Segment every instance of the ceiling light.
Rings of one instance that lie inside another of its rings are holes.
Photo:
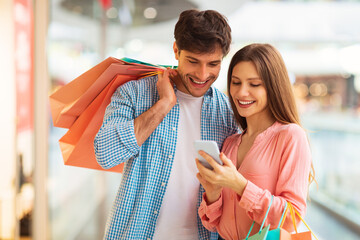
[[[144,11],[144,17],[147,19],[154,19],[157,15],[157,10],[155,8],[151,7],[147,8]]]
[[[117,18],[118,14],[117,9],[114,7],[112,7],[107,10],[106,11],[106,16],[109,18],[113,19]]]

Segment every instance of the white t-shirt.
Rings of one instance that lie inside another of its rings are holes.
[[[197,170],[195,162],[196,154],[193,146],[193,142],[200,139],[200,126],[201,108],[204,97],[195,97],[177,90],[176,94],[180,107],[179,124],[177,134],[177,141],[173,165],[169,180],[164,197],[157,222],[153,240],[180,240],[198,239],[197,214],[197,209],[198,195],[200,184],[196,176]]]

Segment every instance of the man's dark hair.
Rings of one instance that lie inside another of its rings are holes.
[[[192,9],[184,11],[181,13],[178,21],[175,26],[174,35],[178,49],[181,50],[185,50],[198,53],[208,53],[214,51],[218,43],[225,57],[229,51],[231,40],[231,29],[227,22],[227,18],[218,12],[213,10],[200,11]]]

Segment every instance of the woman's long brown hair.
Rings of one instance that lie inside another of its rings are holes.
[[[230,93],[232,75],[234,67],[240,62],[248,61],[253,63],[255,65],[257,72],[264,83],[266,89],[269,108],[271,113],[276,120],[277,121],[284,124],[294,123],[301,126],[299,116],[293,91],[286,66],[281,55],[278,50],[269,44],[250,44],[241,49],[233,56],[229,66],[227,80],[227,91]],[[231,95],[229,98],[235,117],[242,129],[246,129],[247,125],[246,118],[239,115]],[[315,172],[312,163],[311,166],[311,171],[309,177],[309,184],[315,179]]]

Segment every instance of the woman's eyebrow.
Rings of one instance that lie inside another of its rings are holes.
[[[259,77],[251,77],[246,79],[244,79],[249,81],[254,80],[263,80]],[[242,80],[240,78],[234,75],[233,74],[231,78],[236,78],[234,79]]]

